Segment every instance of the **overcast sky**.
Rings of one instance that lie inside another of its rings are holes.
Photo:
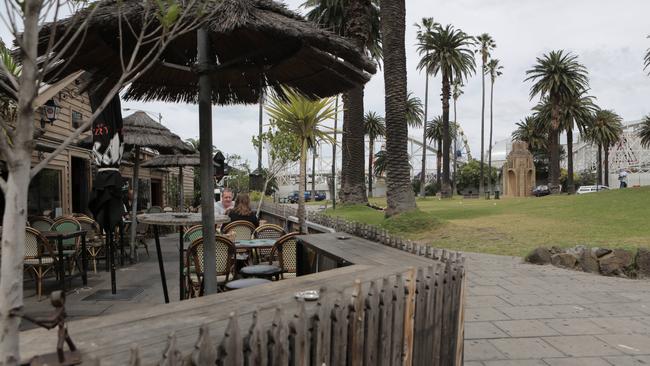
[[[596,96],[599,107],[616,110],[626,121],[638,120],[650,112],[650,78],[643,70],[643,54],[650,46],[650,28],[647,24],[647,17],[650,12],[650,1],[645,0],[413,0],[406,0],[407,6],[406,52],[409,90],[424,99],[424,78],[416,69],[418,58],[415,43],[415,24],[423,17],[432,17],[439,23],[453,25],[472,35],[488,32],[498,44],[492,56],[498,58],[504,67],[503,75],[495,84],[494,116],[495,140],[509,136],[517,122],[528,114],[534,102],[529,100],[530,82],[524,82],[526,70],[534,64],[536,58],[549,51],[563,49],[575,53],[589,70],[591,94]],[[257,132],[257,107],[253,106],[213,107],[214,143],[227,153],[237,153],[253,162],[256,155],[250,143],[251,136]],[[126,102],[123,106],[163,113],[163,123],[184,138],[198,136],[198,108],[194,105]],[[476,74],[466,83],[465,92],[458,102],[458,119],[469,138],[472,151],[478,154],[480,141],[481,79]],[[366,86],[365,109],[384,114],[383,76],[380,70]],[[440,77],[430,79],[429,118],[441,114]],[[299,7],[303,0],[286,0],[288,8],[304,12]],[[421,136],[421,132],[413,130],[410,135]],[[486,112],[486,123],[489,123],[489,108]]]

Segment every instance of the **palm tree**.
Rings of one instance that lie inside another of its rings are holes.
[[[385,173],[387,164],[387,158],[386,156],[387,154],[385,150],[381,150],[375,154],[376,157],[373,168],[373,172],[375,176],[381,176]]]
[[[372,190],[373,176],[374,142],[378,137],[385,136],[385,131],[386,133],[384,118],[373,112],[367,112],[364,119],[365,132],[369,139],[369,149],[368,172],[368,196],[371,197],[373,196]]]
[[[407,110],[406,105],[408,101],[407,92],[406,58],[405,43],[405,21],[406,15],[405,0],[397,0],[393,1],[384,1],[380,7],[381,29],[383,36],[383,46],[391,51],[385,54],[384,63],[384,78],[386,135],[387,171],[386,179],[387,183],[387,207],[385,214],[389,216],[416,209],[415,197],[411,186],[409,164],[405,164],[408,160],[408,137]]]
[[[648,116],[645,116],[641,124],[640,128],[637,132],[638,137],[641,139],[641,145],[646,148],[650,148],[650,115],[646,115]]]
[[[605,167],[604,176],[604,184],[608,185],[609,181],[608,177],[609,173],[608,167],[609,159],[609,149],[619,140],[622,133],[622,118],[612,110],[598,110],[595,114],[592,122],[586,133],[587,138],[598,146],[597,159],[598,163],[597,170],[597,185],[603,184],[603,162]],[[602,159],[602,153],[604,150],[604,163]]]
[[[493,129],[493,106],[494,84],[496,78],[502,75],[501,71],[503,67],[499,65],[499,59],[491,59],[486,66],[485,73],[489,74],[491,82],[490,97],[490,128],[489,137],[488,160],[488,166],[491,170],[492,145]],[[492,193],[492,180],[488,178],[488,192]]]
[[[482,66],[482,99],[481,122],[481,142],[480,167],[479,190],[479,197],[483,197],[484,191],[484,129],[485,121],[484,123],[485,115],[485,75],[487,72],[486,68],[490,52],[496,48],[496,44],[492,37],[486,33],[477,36],[478,48],[477,52],[481,54]]]
[[[442,166],[441,162],[442,158],[442,150],[443,128],[442,116],[437,116],[427,123],[425,130],[425,135],[427,139],[431,141],[435,141],[437,146],[436,151],[437,166],[436,177],[436,183],[440,188],[441,180],[441,170]]]
[[[561,51],[552,51],[548,54],[537,58],[537,63],[525,74],[529,76],[525,80],[534,82],[530,92],[531,99],[538,95],[542,98],[547,97],[551,108],[551,121],[549,135],[549,187],[554,194],[560,191],[559,179],[560,175],[560,155],[559,136],[561,129],[561,111],[562,103],[575,97],[588,88],[587,69],[577,61],[577,56]]]
[[[463,93],[464,93],[462,89],[465,86],[460,82],[455,80],[452,85],[452,93],[454,116],[454,124],[458,129],[459,125],[457,119],[457,101]],[[456,190],[456,174],[458,166],[457,163],[457,148],[458,132],[454,136],[454,147],[453,158],[454,176],[452,177],[453,191],[454,193]]]
[[[423,122],[423,116],[424,114],[423,109],[423,105],[421,100],[411,92],[407,93],[406,105],[406,120],[409,127],[416,128],[421,127]]]
[[[449,102],[451,95],[451,86],[455,80],[461,82],[475,72],[475,66],[474,55],[471,48],[474,44],[474,38],[450,25],[436,27],[434,31],[426,34],[418,41],[418,50],[422,58],[419,62],[418,67],[428,69],[434,76],[441,72],[442,80],[442,98],[443,140],[443,164],[441,193],[444,197],[451,193],[450,178],[450,142],[449,119]]]
[[[644,59],[644,70],[650,68],[650,48],[649,48],[646,53]],[[646,37],[649,38],[650,38],[650,36]]]
[[[515,130],[512,134],[513,141],[514,140],[527,142],[531,150],[536,149],[547,149],[547,133],[545,129],[541,127],[536,118],[532,116],[527,116],[521,121],[516,123],[517,128]]]
[[[327,128],[323,126],[324,122],[334,117],[335,111],[333,98],[328,98],[317,100],[311,100],[293,89],[282,87],[284,98],[275,95],[270,98],[270,102],[266,109],[278,130],[294,134],[300,140],[300,167],[298,213],[301,233],[307,233],[304,197],[306,172],[306,164],[308,148],[314,148],[318,142],[325,141],[329,143],[333,142],[332,136],[328,134]]]
[[[340,35],[347,37],[359,50],[368,54],[379,63],[382,59],[381,34],[380,29],[378,0],[308,0],[301,6],[308,9],[307,18],[327,28]],[[355,159],[355,157],[364,155],[364,137],[363,120],[364,116],[363,97],[364,86],[358,86],[346,92],[343,96],[345,110],[343,118],[341,182],[341,201],[348,203],[367,203],[367,198],[365,186],[365,164],[363,159]]]
[[[433,32],[434,28],[440,25],[432,19],[434,18],[422,18],[421,24],[414,24],[418,28],[417,33],[417,39],[419,40],[424,38],[424,33]],[[429,70],[425,70],[425,81],[424,114],[422,120],[424,124],[426,124],[428,113],[428,98]],[[426,128],[423,128],[422,151],[422,166],[421,171],[425,172],[426,166],[427,139],[426,134]],[[425,196],[425,174],[422,173],[420,178],[420,196]]]

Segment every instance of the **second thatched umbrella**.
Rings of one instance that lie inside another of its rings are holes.
[[[123,129],[124,143],[127,149],[132,148],[134,155],[133,179],[132,220],[130,236],[130,240],[131,258],[135,258],[136,254],[135,250],[136,220],[138,192],[139,158],[141,147],[151,148],[162,154],[191,154],[196,151],[189,145],[183,142],[180,137],[173,133],[168,129],[148,116],[145,112],[137,111],[123,119]]]

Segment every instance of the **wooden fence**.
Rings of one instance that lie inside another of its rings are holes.
[[[447,261],[456,261],[463,256],[458,252],[448,251],[444,249],[437,249],[430,246],[417,244],[410,240],[404,239],[396,235],[392,235],[386,230],[376,226],[322,214],[318,212],[307,211],[307,221],[315,224],[333,229],[338,232],[343,232],[385,245],[400,249],[410,253],[431,258],[436,260]],[[285,204],[272,203],[264,202],[262,208],[263,212],[291,222],[288,218],[297,215],[297,209]]]
[[[210,335],[207,326],[201,326],[194,350],[178,349],[174,333],[169,336],[166,349],[158,364],[166,366],[179,365],[278,365],[369,365],[406,365],[431,366],[463,365],[463,320],[462,303],[464,287],[462,262],[451,261],[390,276],[368,283],[355,282],[350,293],[327,294],[326,289],[321,289],[321,298],[313,307],[299,299],[298,312],[288,313],[276,307],[272,322],[261,322],[257,312],[253,313],[249,329],[241,329],[242,318],[236,313],[231,313],[230,319],[223,335]],[[141,365],[139,347],[134,347],[131,352],[130,366]]]

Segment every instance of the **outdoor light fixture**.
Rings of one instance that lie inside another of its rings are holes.
[[[45,128],[45,124],[48,120],[51,126],[53,123],[57,118],[58,111],[60,107],[53,99],[49,99],[42,107],[41,112],[41,118],[40,122],[41,124],[41,128]]]

